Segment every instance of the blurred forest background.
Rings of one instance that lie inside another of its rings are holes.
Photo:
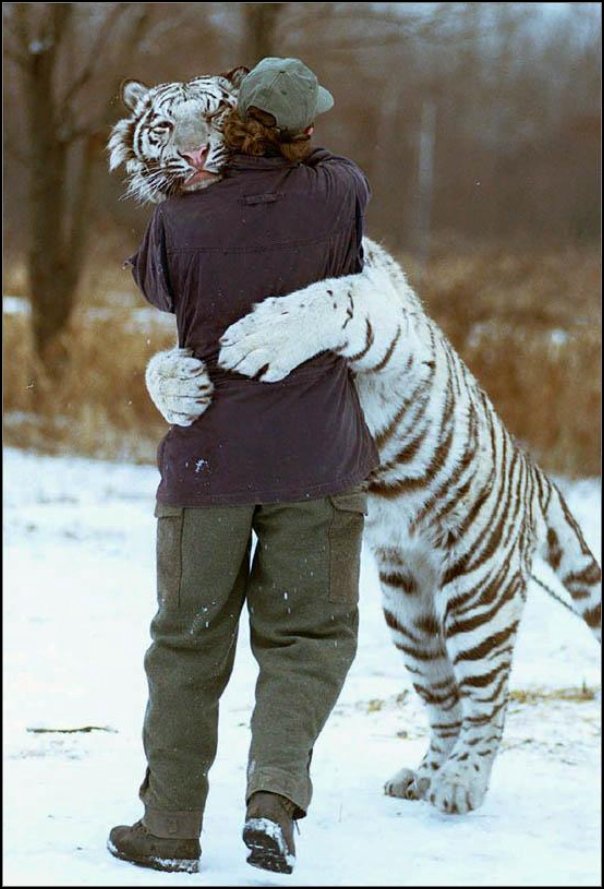
[[[302,57],[337,98],[335,109],[320,120],[314,141],[357,160],[374,187],[366,233],[383,243],[402,262],[414,287],[487,391],[510,430],[548,470],[573,476],[600,475],[601,255],[601,8],[599,3],[448,2],[444,3],[112,3],[9,3],[3,3],[4,143],[4,275],[3,279],[4,431],[7,445],[149,462],[166,427],[145,393],[144,368],[151,354],[174,343],[172,319],[146,308],[122,262],[136,248],[152,209],[124,200],[120,173],[109,176],[105,147],[111,126],[124,114],[118,95],[120,81],[131,76],[152,84],[223,71],[271,55]]]

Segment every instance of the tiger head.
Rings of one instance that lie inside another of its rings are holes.
[[[175,82],[149,87],[139,81],[127,80],[121,86],[121,99],[131,114],[113,126],[108,144],[110,171],[124,163],[129,185],[125,196],[134,196],[141,202],[159,203],[169,197],[204,188],[214,180],[224,167],[228,158],[221,131],[230,109],[236,105],[239,86],[248,69],[239,66],[226,74],[201,76],[185,83]]]

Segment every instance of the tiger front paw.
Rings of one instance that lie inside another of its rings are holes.
[[[206,369],[204,362],[194,358],[190,349],[176,348],[155,354],[147,365],[145,379],[148,392],[154,404],[168,423],[185,427],[189,426],[205,412],[211,403],[211,396],[214,388]]]
[[[294,369],[330,346],[325,340],[325,326],[319,323],[309,304],[294,294],[286,297],[269,298],[254,307],[253,311],[229,327],[220,340],[221,347],[218,362],[222,368],[267,382],[276,382],[283,379]]]
[[[465,814],[479,807],[484,800],[488,787],[488,777],[479,765],[468,761],[461,763],[455,760],[450,760],[439,771],[433,781],[427,796],[428,801],[442,812],[449,814]]]

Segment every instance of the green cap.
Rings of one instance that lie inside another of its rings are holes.
[[[316,76],[303,62],[294,58],[274,58],[270,57],[262,60],[242,79],[238,99],[238,109],[244,118],[250,106],[254,106],[273,115],[279,128],[292,132],[300,132],[313,123],[317,115],[327,111],[334,106],[333,96],[319,84]]]

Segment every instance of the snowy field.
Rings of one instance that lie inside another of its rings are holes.
[[[42,457],[6,448],[4,454],[4,590],[4,880],[9,886],[600,886],[600,703],[589,694],[600,687],[600,650],[586,627],[535,585],[531,589],[518,643],[504,743],[484,806],[466,817],[443,816],[426,803],[401,801],[383,796],[382,783],[401,766],[417,764],[426,743],[426,722],[382,620],[375,567],[368,552],[363,557],[360,649],[342,696],[315,749],[313,761],[314,800],[297,836],[298,860],[293,876],[276,876],[247,866],[241,838],[249,719],[256,671],[243,621],[234,673],[221,707],[219,754],[213,770],[202,839],[202,867],[198,875],[170,875],[139,868],[112,858],[105,848],[107,833],[114,824],[131,823],[142,815],[136,791],[145,771],[140,735],[147,692],[142,663],[155,601],[153,501],[158,478],[154,468],[70,458]],[[563,487],[593,550],[600,555],[600,481],[587,480]],[[555,583],[544,564],[535,569],[546,582]],[[87,732],[35,731],[89,727],[101,729]]]

